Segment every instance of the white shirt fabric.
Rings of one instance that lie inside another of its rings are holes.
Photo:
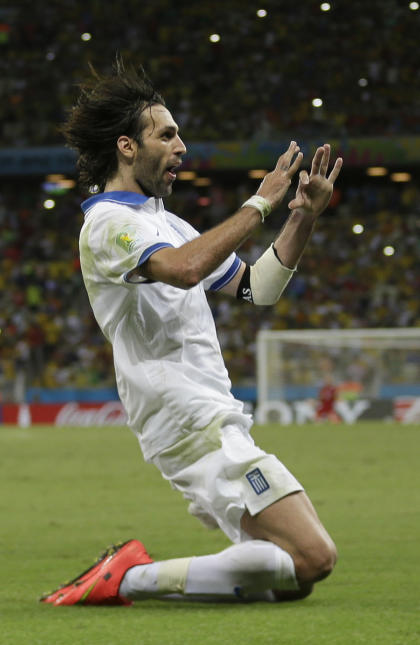
[[[235,399],[230,391],[231,385],[222,357],[211,312],[205,293],[206,289],[219,290],[232,279],[240,267],[240,259],[233,253],[209,276],[198,285],[186,291],[161,282],[153,282],[132,273],[135,268],[143,263],[156,251],[165,247],[178,247],[199,235],[190,224],[165,210],[161,200],[130,192],[116,191],[95,195],[81,204],[86,218],[80,236],[80,253],[82,274],[95,317],[106,338],[112,343],[118,392],[128,417],[128,424],[138,437],[145,459],[149,461],[157,454],[192,432],[203,429],[216,420],[227,420],[248,431],[251,425],[251,417],[243,412],[243,404]]]

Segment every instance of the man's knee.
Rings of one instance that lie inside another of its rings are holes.
[[[337,552],[334,543],[330,540],[319,540],[315,543],[303,553],[296,554],[294,558],[296,574],[298,581],[302,583],[313,583],[324,579],[332,572],[337,560]]]

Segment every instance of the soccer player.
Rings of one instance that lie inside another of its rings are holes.
[[[334,423],[339,423],[340,419],[335,410],[335,404],[337,399],[338,389],[334,384],[332,377],[327,377],[318,394],[318,401],[316,411],[316,421],[328,420]]]
[[[151,597],[278,600],[302,598],[311,592],[314,583],[326,577],[334,567],[337,551],[301,484],[274,455],[267,454],[256,446],[250,434],[252,420],[239,401],[232,396],[205,290],[216,290],[257,305],[275,304],[291,277],[321,212],[327,207],[343,160],[337,159],[329,175],[330,145],[319,146],[313,158],[310,173],[301,170],[295,197],[289,202],[290,216],[275,241],[251,267],[241,261],[235,251],[258,228],[283,199],[304,157],[293,140],[256,191],[231,217],[201,235],[185,221],[165,210],[162,199],[170,194],[186,150],[174,119],[142,69],[128,68],[118,59],[113,74],[97,77],[84,88],[63,129],[68,144],[77,150],[81,183],[86,187],[97,185],[99,192],[81,204],[86,218],[80,234],[80,254],[83,277],[95,317],[106,338],[112,343],[118,392],[127,414],[128,424],[138,438],[145,460],[156,465],[164,478],[190,502],[189,511],[209,527],[219,527],[234,544],[217,554],[153,562],[142,543],[134,539],[108,549],[90,569],[41,600],[55,605],[90,604],[130,604],[133,600]]]

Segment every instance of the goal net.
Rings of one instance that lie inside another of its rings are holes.
[[[359,418],[398,418],[398,413],[405,422],[420,422],[420,328],[395,328],[394,329],[314,330],[279,331],[267,330],[259,331],[257,339],[257,400],[256,419],[258,423],[277,421],[284,423],[314,421],[322,405],[321,390],[326,386],[326,393],[330,388],[331,421],[336,414],[338,420],[351,422]]]

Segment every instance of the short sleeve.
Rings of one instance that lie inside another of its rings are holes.
[[[203,280],[204,290],[217,291],[221,289],[231,281],[238,271],[241,265],[241,259],[233,252],[218,268]]]
[[[137,283],[146,282],[147,279],[135,273],[136,268],[145,263],[153,253],[162,248],[174,246],[169,242],[165,241],[159,234],[158,229],[145,219],[141,219],[128,212],[119,213],[117,218],[110,211],[97,218],[92,224],[88,238],[88,250],[95,258],[95,262],[100,273],[109,280],[118,283]]]

